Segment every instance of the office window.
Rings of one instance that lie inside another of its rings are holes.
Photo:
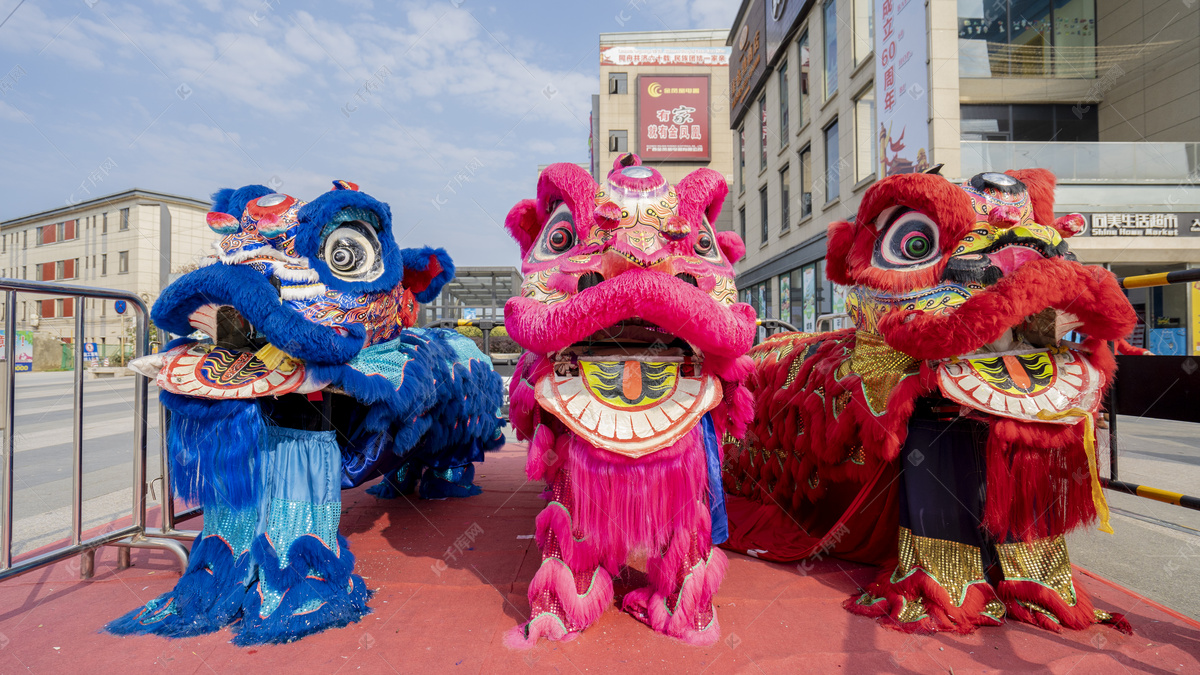
[[[627,130],[609,130],[609,152],[628,152],[628,134]]]
[[[100,256],[101,266],[101,276],[107,276],[107,254],[103,254]]]
[[[7,253],[7,243],[9,235],[5,234],[0,237],[0,253]]]
[[[760,190],[760,203],[761,225],[761,244],[765,244],[769,240],[768,209],[768,187],[764,185]]]
[[[790,226],[790,184],[789,167],[785,166],[780,172],[780,176],[781,192],[780,196],[781,216],[781,231],[787,231]]]
[[[744,192],[745,184],[744,175],[745,177],[745,134],[744,125],[737,130],[738,150],[738,177],[739,193]]]
[[[854,109],[855,115],[855,152],[856,182],[864,180],[874,172],[878,175],[876,166],[878,162],[876,157],[878,144],[875,140],[875,101],[874,90],[873,86],[865,90],[855,101]]]
[[[812,176],[811,153],[811,146],[807,146],[799,152],[800,176],[800,217],[804,218],[808,216],[812,213]]]
[[[108,224],[107,212],[103,212],[101,217],[102,219],[102,225],[101,234],[107,234]]]
[[[873,33],[873,10],[874,4],[873,0],[853,0],[854,23],[852,32],[854,37],[854,60],[856,65],[872,53],[874,44]]]
[[[124,274],[129,272],[129,251],[122,251],[117,255],[119,256],[118,263],[118,274]]]
[[[760,170],[767,168],[767,151],[768,129],[767,112],[765,94],[759,98],[759,107],[761,123],[760,156]]]
[[[55,225],[46,225],[37,227],[37,239],[35,245],[40,246],[55,243],[58,229]]]
[[[609,74],[608,81],[609,85],[608,94],[628,94],[627,73],[621,72],[613,72]]]
[[[744,243],[747,235],[746,228],[746,212],[745,207],[739,208],[739,233]]]
[[[27,249],[28,239],[28,230],[24,230],[22,234],[22,240],[23,238],[22,247],[23,249]]]
[[[835,0],[826,0],[823,9],[823,39],[824,87],[824,99],[828,99],[838,90],[837,47],[837,20]]]
[[[27,280],[28,278],[27,270],[27,266],[22,266],[22,274],[21,278]]]
[[[798,56],[800,65],[799,76],[799,90],[798,127],[803,127],[805,123],[805,110],[809,95],[809,91],[808,87],[809,81],[810,58],[809,41],[809,37],[807,31],[801,35],[798,41]]]
[[[789,125],[790,121],[789,110],[790,89],[788,83],[788,62],[785,60],[781,62],[778,71],[778,84],[780,115],[779,130],[781,145],[786,145],[789,139]]]
[[[840,160],[838,130],[838,123],[836,119],[824,129],[825,169],[825,203],[830,201],[840,196]]]
[[[119,230],[124,231],[129,229],[129,208],[125,208],[120,210],[120,219]]]

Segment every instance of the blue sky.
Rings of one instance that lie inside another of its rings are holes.
[[[729,27],[737,7],[735,0],[571,0],[489,3],[478,0],[450,0],[409,2],[253,0],[0,0],[0,79],[0,220],[134,187],[203,198],[220,187],[262,182],[305,200],[328,189],[333,178],[358,182],[364,191],[392,204],[395,233],[402,246],[444,245],[460,265],[516,264],[518,251],[500,227],[506,212],[519,199],[533,196],[537,165],[559,161],[586,162],[590,97],[598,88],[598,33],[606,32]]]

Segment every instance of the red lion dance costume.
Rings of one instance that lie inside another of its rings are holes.
[[[521,201],[509,214],[505,226],[520,245],[525,277],[521,295],[505,305],[509,335],[526,349],[511,384],[511,420],[519,436],[530,441],[527,470],[530,480],[546,480],[548,505],[537,519],[537,541],[544,561],[529,585],[531,620],[508,635],[510,646],[532,646],[539,636],[567,640],[594,622],[613,600],[613,579],[632,552],[646,552],[648,586],[630,592],[623,599],[623,609],[655,630],[695,644],[712,644],[720,632],[712,601],[728,565],[724,553],[713,545],[726,539],[720,472],[720,437],[741,434],[753,407],[742,383],[753,365],[745,354],[754,341],[754,309],[736,301],[732,264],[745,253],[737,234],[712,230],[728,189],[721,174],[700,168],[672,186],[634,155],[622,155],[603,188],[575,164],[553,164],[540,175],[536,200]]]
[[[1130,333],[1136,317],[1110,272],[1076,262],[1065,240],[1084,225],[1079,214],[1053,218],[1054,177],[1044,169],[979,174],[960,187],[933,173],[896,175],[879,181],[866,192],[854,222],[835,222],[829,229],[827,267],[830,280],[850,287],[847,303],[855,328],[829,333],[776,335],[750,352],[757,367],[748,383],[755,394],[755,417],[742,441],[726,437],[725,488],[729,494],[730,548],[779,561],[826,555],[885,565],[883,574],[845,608],[908,632],[973,631],[977,625],[1000,625],[1006,616],[1056,630],[1107,622],[1128,630],[1122,618],[1096,609],[1073,580],[1063,534],[1096,519],[1107,531],[1107,511],[1096,471],[1094,420],[1116,366],[1107,344]],[[1087,337],[1081,344],[1060,341],[1072,329]]]

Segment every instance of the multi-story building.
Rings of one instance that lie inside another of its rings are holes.
[[[109,288],[137,293],[149,306],[174,275],[190,269],[209,253],[214,236],[204,220],[211,203],[205,200],[133,189],[0,222],[0,276],[7,278],[63,282],[69,284]],[[73,342],[75,313],[84,311],[85,341],[111,344],[118,343],[133,324],[132,310],[117,315],[113,301],[86,299],[82,309],[75,306],[74,298],[47,298],[20,293],[16,309],[18,328],[48,333]]]
[[[724,127],[728,109],[728,50],[725,30],[684,30],[678,31],[614,33],[600,33],[600,93],[592,99],[591,171],[596,181],[602,184],[620,153],[637,152],[645,165],[654,167],[673,184],[698,167],[712,167],[732,182],[732,145]],[[730,229],[732,222],[727,208],[714,226],[718,229]]]
[[[808,331],[816,328],[816,316],[840,311],[840,291],[824,278],[825,232],[831,222],[853,218],[865,189],[882,176],[943,164],[941,173],[956,183],[983,171],[1044,167],[1058,174],[1057,211],[1083,213],[1090,227],[1070,242],[1081,261],[1107,266],[1119,276],[1200,266],[1200,6],[1196,4],[1081,0],[1029,5],[1012,0],[904,2],[900,0],[744,0],[726,40],[730,48],[730,120],[735,156],[733,190],[733,224],[747,242],[747,258],[738,265],[741,294],[766,317],[780,318]],[[1198,353],[1200,344],[1200,287],[1172,286],[1128,292],[1143,321],[1133,341],[1162,353]]]

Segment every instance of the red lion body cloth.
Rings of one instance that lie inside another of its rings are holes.
[[[958,186],[935,174],[903,174],[881,180],[866,192],[854,222],[836,222],[829,229],[827,267],[830,280],[850,287],[846,306],[856,328],[831,333],[775,335],[749,352],[757,367],[747,383],[755,395],[755,415],[744,437],[725,436],[725,477],[731,533],[727,547],[781,562],[826,554],[885,566],[883,574],[845,607],[906,631],[972,630],[979,625],[999,625],[1006,616],[1056,630],[1124,620],[1097,609],[1073,582],[1063,533],[1098,519],[1107,530],[1107,511],[1096,473],[1094,419],[1116,366],[1106,342],[1125,337],[1134,326],[1135,314],[1109,271],[1077,263],[1064,239],[1081,230],[1082,216],[1053,217],[1054,176],[1038,169],[981,174]],[[1087,337],[1080,344],[1060,340],[1072,330]]]
[[[540,174],[536,200],[523,200],[510,212],[505,225],[521,247],[525,278],[520,296],[506,303],[506,327],[511,337],[526,349],[511,383],[511,420],[520,438],[530,440],[527,473],[531,480],[546,480],[548,505],[537,519],[537,542],[544,561],[529,585],[531,619],[507,638],[513,646],[532,646],[538,638],[569,639],[594,622],[613,600],[613,579],[631,554],[646,553],[648,585],[625,595],[622,608],[657,631],[697,644],[711,644],[720,634],[712,600],[728,566],[724,553],[714,546],[725,538],[719,438],[726,434],[741,435],[752,408],[743,382],[752,367],[747,355],[756,329],[753,308],[736,300],[732,265],[745,251],[738,235],[712,230],[728,188],[721,174],[701,168],[673,186],[633,155],[621,155],[603,187],[576,165],[556,163]]]

